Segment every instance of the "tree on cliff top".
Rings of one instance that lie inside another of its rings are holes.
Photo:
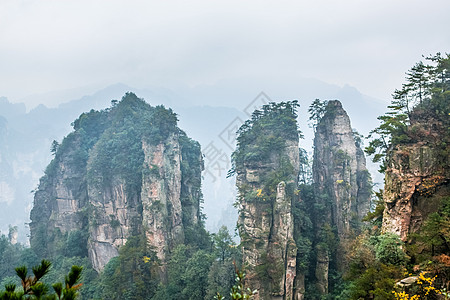
[[[310,122],[310,126],[315,130],[318,124],[326,112],[326,109],[328,102],[327,100],[322,101],[319,99],[315,99],[310,106],[309,105],[308,111],[310,115],[309,120]]]
[[[299,105],[297,100],[277,103],[272,102],[263,106],[261,110],[255,110],[252,114],[251,119],[247,120],[237,131],[237,146],[232,155],[232,167],[227,176],[233,176],[238,168],[246,164],[253,164],[265,160],[272,151],[277,151],[283,149],[287,140],[298,140],[302,135],[297,126],[297,110]]]
[[[368,155],[373,155],[372,161],[377,162],[381,162],[380,172],[384,172],[386,160],[386,154],[388,149],[397,145],[406,143],[415,142],[417,137],[415,130],[410,130],[410,126],[415,122],[419,122],[425,118],[436,120],[442,123],[447,137],[450,133],[450,54],[442,55],[438,53],[434,56],[428,57],[425,59],[431,63],[426,65],[422,62],[415,64],[406,74],[406,81],[400,90],[396,90],[393,94],[393,99],[388,107],[390,111],[377,118],[382,122],[379,126],[370,132],[368,138],[373,138],[365,150]]]

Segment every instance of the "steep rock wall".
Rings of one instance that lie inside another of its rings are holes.
[[[263,107],[263,112],[255,111],[252,120],[244,125],[238,138],[238,148],[234,154],[236,181],[239,192],[238,205],[239,209],[238,228],[241,239],[244,267],[248,284],[253,289],[259,290],[254,299],[294,299],[294,284],[296,276],[296,262],[297,248],[293,237],[294,227],[292,209],[292,203],[297,199],[294,192],[297,187],[299,164],[298,131],[297,132],[295,109],[289,104],[273,104]]]
[[[75,255],[88,256],[97,271],[101,271],[111,258],[118,255],[118,249],[127,242],[129,237],[144,234],[151,249],[155,252],[160,264],[161,276],[165,277],[165,265],[167,256],[174,247],[185,242],[185,232],[191,233],[196,226],[201,226],[200,205],[202,195],[200,189],[203,163],[199,144],[186,136],[176,125],[176,117],[170,109],[150,106],[130,92],[111,108],[100,112],[93,111],[82,115],[74,123],[75,131],[65,138],[55,153],[55,158],[48,167],[35,195],[34,207],[31,213],[31,245],[43,256],[48,257],[66,253],[68,242],[76,237],[76,245],[84,250]]]
[[[261,179],[265,174],[275,171],[280,164],[272,160],[266,165],[261,165],[259,169],[248,168],[237,174],[237,185],[241,192],[238,225],[243,247],[244,263],[247,267],[247,279],[251,287],[258,290],[257,299],[292,299],[293,287],[293,281],[295,277],[296,253],[296,247],[293,238],[293,219],[291,209],[292,196],[286,196],[286,181],[277,182],[274,201],[266,199],[263,191],[266,187]],[[298,148],[290,141],[291,145],[290,150],[298,153]],[[298,165],[295,160],[289,162],[294,166]],[[294,170],[293,174],[298,173],[298,170]],[[243,187],[247,190],[243,193]],[[256,198],[250,199],[251,195]]]
[[[87,186],[85,177],[86,172],[83,166],[78,160],[78,149],[80,149],[81,138],[77,133],[73,133],[66,138],[66,151],[65,155],[58,155],[46,169],[46,175],[40,179],[40,183],[38,189],[35,194],[34,206],[31,212],[31,221],[30,225],[31,235],[30,242],[42,256],[49,257],[56,255],[58,241],[70,232],[84,229],[87,224],[86,212],[85,208],[87,203]],[[82,247],[86,248],[86,244]]]
[[[385,185],[383,197],[385,204],[383,219],[382,231],[394,233],[400,236],[403,241],[407,241],[410,233],[418,232],[428,216],[439,209],[441,204],[441,199],[450,194],[450,162],[449,157],[450,153],[448,128],[425,111],[418,110],[411,113],[411,121],[408,134],[416,140],[411,143],[397,145],[388,151],[385,175]]]
[[[162,263],[162,269],[165,269],[166,258],[168,251],[175,245],[184,242],[184,227],[182,222],[181,185],[181,171],[180,167],[181,157],[180,147],[177,140],[171,137],[167,144],[161,144],[154,146],[144,143],[145,163],[146,168],[153,171],[143,179],[143,185],[141,196],[143,208],[143,224],[146,229],[146,234],[149,245],[155,249],[157,257]]]
[[[365,157],[356,140],[347,114],[338,100],[328,102],[325,113],[317,126],[314,144],[313,178],[317,205],[315,213],[315,223],[316,239],[315,243],[316,259],[315,277],[318,291],[322,294],[328,294],[328,274],[331,267],[341,270],[345,267],[345,248],[348,240],[352,238],[358,231],[362,217],[369,211],[371,190],[370,176],[365,165]],[[334,255],[333,248],[338,249]],[[333,247],[332,243],[339,243]],[[333,266],[329,265],[333,261]]]

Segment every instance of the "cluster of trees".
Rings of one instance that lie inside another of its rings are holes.
[[[129,192],[139,195],[142,180],[144,156],[142,145],[143,140],[152,145],[156,145],[166,140],[170,134],[181,132],[177,126],[177,116],[171,109],[167,109],[163,106],[152,107],[133,93],[127,93],[120,102],[113,103],[113,107],[100,112],[92,111],[88,114],[84,114],[74,122],[74,129],[78,132],[82,129],[92,131],[99,127],[104,129],[98,130],[99,136],[94,131],[86,134],[94,141],[82,144],[93,147],[90,154],[93,158],[88,169],[87,177],[90,182],[94,182],[100,180],[99,184],[103,185],[111,181],[111,176],[119,176],[126,181],[126,187]],[[101,119],[105,113],[107,119]]]
[[[421,130],[428,119],[436,121],[435,128],[431,130],[437,130],[441,129],[440,135],[447,136],[450,134],[450,122],[448,114],[450,110],[450,54],[443,55],[439,54],[426,58],[427,64],[420,62],[415,65],[406,74],[406,83],[402,85],[402,88],[397,90],[393,93],[393,100],[389,106],[389,112],[382,116],[378,117],[381,124],[370,133],[369,137],[371,140],[365,150],[367,154],[373,155],[373,161],[381,163],[380,171],[384,172],[386,165],[386,155],[389,150],[400,144],[414,143],[420,141],[424,142],[433,137],[429,134],[430,130]]]
[[[371,225],[365,232],[351,243],[349,255],[349,268],[343,275],[343,291],[340,299],[402,299],[406,300],[413,299],[448,299],[447,291],[450,283],[450,249],[447,244],[450,240],[450,197],[443,197],[439,211],[431,214],[425,222],[420,231],[411,235],[408,242],[402,242],[397,235],[389,233],[382,234],[378,225],[381,217],[379,209],[368,215],[367,219]],[[407,277],[412,280],[404,285],[396,284]]]
[[[346,260],[350,263],[347,270],[338,270],[333,268],[334,262],[330,260],[329,293],[326,299],[444,299],[450,284],[450,221],[449,198],[444,195],[440,200],[441,206],[436,213],[430,215],[419,232],[411,235],[407,243],[402,242],[397,235],[381,233],[384,204],[381,191],[375,193],[378,199],[373,210],[364,218],[367,224],[360,235],[356,237],[348,247]],[[443,169],[448,165],[450,134],[450,55],[436,55],[426,59],[431,64],[418,63],[407,73],[406,82],[400,90],[396,90],[388,113],[380,117],[381,125],[372,131],[366,153],[373,156],[373,162],[381,162],[381,171],[384,172],[389,153],[398,146],[418,142],[431,144],[440,154]],[[316,237],[307,233],[314,232],[314,219],[321,218],[320,209],[315,203],[315,199],[327,195],[315,195],[314,183],[308,180],[308,159],[304,155],[300,157],[303,164],[300,175],[301,181],[299,188],[301,201],[294,205],[294,214],[296,227],[295,238],[299,250],[297,260],[299,264],[297,272],[305,274],[306,299],[321,299],[314,288],[316,251],[312,251]],[[315,128],[326,112],[327,102],[316,99],[309,108],[311,126]],[[409,276],[421,278],[410,286],[401,288],[396,283]],[[335,241],[334,231],[331,227],[324,231],[323,240]],[[336,249],[336,244],[327,243],[327,250],[331,255]],[[356,144],[361,143],[361,136],[355,132]],[[313,206],[312,214],[304,212]]]
[[[75,231],[62,238],[52,254],[53,267],[40,257],[49,247],[34,242],[34,248],[27,248],[19,244],[11,244],[7,236],[0,236],[0,299],[18,299],[27,295],[40,299],[72,299],[77,296],[82,299],[226,299],[230,295],[232,299],[249,299],[253,292],[244,286],[244,274],[238,270],[241,259],[239,246],[235,244],[227,229],[223,227],[215,234],[209,235],[201,225],[189,224],[185,244],[173,248],[166,265],[162,265],[155,253],[147,244],[145,236],[138,234],[130,238],[100,274],[94,271],[87,257],[85,231]],[[441,197],[441,209],[429,216],[421,230],[409,238],[412,242],[404,244],[397,235],[380,233],[384,205],[379,192],[378,206],[365,218],[369,226],[349,245],[347,270],[330,270],[330,299],[418,299],[436,299],[446,293],[439,288],[450,285],[450,196]],[[172,111],[161,106],[151,107],[133,94],[127,94],[121,102],[113,102],[112,108],[102,111],[92,111],[82,115],[73,124],[75,131],[60,144],[52,143],[52,150],[56,161],[65,148],[76,143],[81,146],[72,158],[74,165],[85,168],[89,152],[95,152],[95,159],[87,175],[87,180],[104,179],[111,174],[117,174],[126,179],[128,190],[138,193],[143,172],[142,136],[151,137],[146,142],[157,145],[172,133],[180,133],[183,155],[183,181],[191,181],[200,194],[200,178],[194,176],[201,167],[193,163],[200,146],[187,138],[176,126],[177,118]],[[434,127],[425,129],[440,131],[439,140],[432,140],[443,148],[443,156],[449,158],[450,117],[450,54],[427,57],[428,64],[419,62],[407,74],[406,83],[394,93],[389,112],[380,117],[381,125],[372,131],[366,152],[385,167],[387,153],[396,146],[430,138],[419,133],[424,120],[433,120]],[[283,152],[287,140],[297,140],[302,136],[296,124],[298,101],[271,103],[254,112],[251,118],[239,129],[236,149],[232,157],[233,165],[230,175],[239,171],[240,167],[267,160],[271,153]],[[315,195],[307,155],[301,151],[300,186],[288,188],[289,193],[299,195],[300,201],[295,201],[293,207],[297,253],[297,273],[305,275],[307,299],[316,299],[320,297],[314,289],[316,252],[313,247],[315,237],[312,219],[320,217],[321,207],[314,207],[312,214],[307,211],[316,204],[315,199],[324,195]],[[281,181],[291,181],[292,166],[281,156],[279,171],[266,173],[262,179],[268,189],[255,192],[255,199],[269,200],[274,196],[276,184]],[[314,126],[325,113],[326,101],[315,100],[310,107],[311,120]],[[408,293],[394,290],[395,283],[411,274],[418,274],[416,284],[409,287]],[[333,228],[329,228],[324,239],[335,240]],[[56,167],[53,162],[45,171],[49,177]],[[336,251],[330,241],[328,252]],[[29,276],[27,271],[31,267],[35,276]],[[182,199],[185,204],[193,200],[187,197]],[[50,284],[55,292],[50,294]],[[424,270],[429,273],[417,273]]]
[[[76,296],[80,299],[150,299],[154,300],[187,299],[211,299],[225,295],[225,300],[233,291],[233,285],[237,296],[239,289],[244,288],[243,281],[243,273],[238,269],[240,265],[240,250],[233,240],[226,227],[222,227],[217,233],[205,236],[207,243],[189,243],[177,246],[171,253],[167,265],[162,267],[155,254],[146,242],[146,237],[142,235],[131,237],[124,246],[120,248],[119,256],[112,259],[101,273],[97,274],[92,268],[87,257],[83,256],[65,257],[61,255],[52,258],[53,264],[51,269],[51,263],[45,260],[37,263],[38,257],[32,248],[26,248],[20,244],[12,245],[4,234],[0,238],[0,293],[0,299],[20,299],[25,295],[32,295],[37,299],[72,299]],[[27,276],[27,270],[33,266],[34,277]],[[54,294],[49,293],[53,286]],[[65,281],[64,285],[57,282]],[[231,298],[235,299],[249,299],[247,298]],[[247,287],[243,291],[247,294]],[[67,270],[71,271],[66,275]],[[77,284],[81,280],[82,284]]]
[[[297,126],[297,110],[299,106],[298,100],[276,103],[270,103],[263,106],[261,110],[255,110],[252,114],[251,118],[245,122],[237,131],[236,149],[232,155],[232,167],[228,175],[233,176],[236,172],[239,166],[249,165],[266,160],[271,153],[280,152],[284,149],[287,140],[298,140],[302,135]]]
[[[33,295],[38,299],[74,299],[78,293],[80,288],[84,290],[85,286],[78,285],[80,278],[81,270],[84,269],[83,274],[83,280],[88,281],[95,279],[95,271],[89,268],[90,265],[88,259],[84,257],[66,257],[60,256],[56,257],[53,264],[46,260],[41,260],[33,249],[18,243],[12,244],[6,235],[0,235],[0,299],[23,299],[22,297],[29,295]],[[33,275],[28,275],[28,269],[32,269]],[[50,293],[50,286],[55,293]],[[59,282],[65,282],[64,285]]]
[[[409,235],[407,242],[402,242],[397,235],[387,233],[383,234],[380,230],[383,218],[384,204],[381,191],[377,193],[379,199],[375,208],[365,219],[370,226],[351,244],[349,269],[343,274],[345,289],[342,295],[343,299],[447,299],[449,296],[447,292],[450,282],[450,198],[446,194],[432,196],[439,198],[440,207],[425,220],[419,231]],[[426,58],[429,64],[417,63],[406,75],[406,82],[400,90],[395,90],[389,112],[379,118],[381,122],[380,126],[373,130],[370,135],[371,140],[365,152],[373,156],[373,161],[382,163],[380,171],[384,172],[389,161],[389,154],[400,146],[415,143],[427,144],[442,155],[442,168],[448,168],[450,133],[450,55],[437,55]],[[421,201],[425,201],[433,195],[423,193]],[[404,284],[395,284],[406,277]]]
[[[93,157],[86,177],[91,183],[101,180],[100,185],[110,181],[113,174],[126,180],[128,191],[139,192],[143,169],[144,154],[142,148],[143,139],[150,144],[155,145],[165,141],[170,134],[178,133],[182,136],[187,136],[177,127],[178,117],[172,110],[161,105],[155,107],[151,106],[142,99],[138,98],[134,93],[126,93],[121,101],[113,100],[111,107],[100,111],[92,110],[90,112],[81,114],[72,124],[74,131],[67,136],[60,144],[54,140],[51,146],[51,151],[55,158],[48,166],[45,172],[46,177],[50,177],[55,174],[60,155],[68,153],[68,148],[76,148],[71,149],[73,153],[69,158],[69,162],[74,170],[86,168],[89,157]]]

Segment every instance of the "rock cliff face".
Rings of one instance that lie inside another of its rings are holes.
[[[114,103],[112,108],[100,112],[94,111],[82,115],[74,123],[75,131],[66,137],[55,153],[55,157],[47,169],[35,195],[34,205],[31,215],[31,245],[42,255],[51,256],[66,250],[71,242],[81,249],[82,255],[88,255],[94,268],[100,271],[112,257],[117,256],[119,247],[124,245],[130,236],[144,234],[151,248],[155,251],[160,263],[161,275],[164,276],[167,255],[173,247],[185,241],[185,232],[200,224],[200,201],[201,197],[200,184],[203,165],[199,144],[186,136],[176,125],[176,115],[163,107],[152,107],[129,92],[119,103]]]
[[[409,233],[418,232],[429,214],[438,211],[441,203],[441,199],[450,194],[450,154],[448,129],[440,122],[433,118],[425,111],[416,110],[410,117],[409,135],[414,137],[415,141],[411,143],[397,145],[388,152],[385,176],[385,186],[383,198],[385,203],[382,231],[398,234],[403,241],[407,241]]]
[[[314,141],[313,177],[316,201],[316,208],[314,220],[316,235],[315,248],[316,256],[316,264],[315,273],[317,290],[322,294],[328,294],[328,276],[330,268],[344,269],[345,263],[345,249],[348,241],[358,233],[362,217],[369,211],[371,192],[371,180],[365,165],[365,156],[351,127],[349,117],[342,107],[341,103],[337,100],[328,102],[325,113],[318,124]]]
[[[359,144],[360,140],[350,127],[350,120],[339,101],[329,101],[324,114],[317,126],[314,143],[313,186],[306,184],[298,185],[300,167],[300,163],[299,138],[296,122],[295,104],[289,102],[264,106],[262,111],[255,111],[251,119],[238,130],[237,148],[233,155],[234,171],[237,176],[239,215],[238,226],[243,248],[244,264],[249,285],[254,289],[258,289],[257,299],[304,299],[307,289],[313,297],[329,294],[329,271],[342,271],[345,265],[345,250],[348,243],[359,232],[362,218],[369,210],[372,184],[365,163],[365,158]]]
[[[243,258],[249,286],[259,291],[255,299],[293,299],[297,249],[293,236],[294,227],[292,209],[292,203],[296,198],[294,191],[297,186],[299,163],[298,133],[295,121],[295,107],[288,103],[286,106],[273,104],[263,108],[263,112],[256,111],[252,119],[241,127],[238,139],[238,148],[233,155],[239,193],[239,213],[238,226],[243,248]]]

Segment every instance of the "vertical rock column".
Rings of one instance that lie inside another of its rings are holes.
[[[143,146],[145,157],[144,163],[147,175],[143,177],[141,197],[143,208],[143,225],[149,245],[155,250],[157,256],[160,261],[162,278],[166,277],[166,266],[167,256],[170,250],[176,245],[184,242],[184,232],[182,220],[182,208],[180,199],[181,185],[181,178],[180,163],[181,157],[179,145],[177,140],[174,136],[166,142],[155,146],[150,145],[144,142]]]
[[[296,254],[297,248],[293,236],[293,217],[291,211],[291,199],[288,198],[285,190],[287,184],[283,181],[277,185],[277,192],[275,201],[273,207],[273,215],[272,234],[269,241],[268,256],[271,258],[278,258],[280,265],[269,269],[272,278],[276,278],[280,275],[280,280],[273,282],[273,292],[274,296],[283,297],[280,299],[293,299],[293,291],[294,281],[296,274]]]
[[[294,225],[291,207],[294,195],[288,195],[286,191],[286,184],[297,186],[296,180],[298,173],[298,141],[286,141],[286,146],[281,153],[270,155],[271,159],[252,166],[248,165],[237,172],[237,185],[240,191],[238,227],[243,247],[243,260],[249,286],[253,289],[258,289],[255,299],[293,299],[294,282],[296,274],[296,254],[297,250],[293,236]],[[281,181],[276,183],[272,196],[264,193],[271,188],[265,186],[263,178],[269,174],[279,171],[281,167],[281,159],[286,159],[293,168],[290,182]]]
[[[343,109],[341,103],[336,100],[328,103],[325,114],[318,124],[314,141],[314,151],[313,174],[317,207],[315,225],[316,234],[315,249],[317,257],[315,274],[317,287],[321,294],[328,294],[328,274],[331,266],[342,271],[345,265],[345,250],[346,242],[359,231],[361,219],[368,211],[370,203],[370,194],[371,186],[370,177],[365,165],[365,157],[355,139],[348,115]],[[334,247],[338,248],[335,255],[330,256]],[[337,247],[329,244],[337,243]],[[330,260],[333,261],[333,266],[330,265]]]
[[[93,266],[97,271],[101,271],[111,258],[117,256],[119,247],[124,245],[131,234],[133,229],[133,219],[138,218],[138,212],[134,203],[136,201],[130,193],[127,193],[125,181],[116,177],[107,185],[98,186],[94,184],[88,185],[88,191],[90,204],[93,211],[89,232],[90,236],[88,246],[89,256]]]

